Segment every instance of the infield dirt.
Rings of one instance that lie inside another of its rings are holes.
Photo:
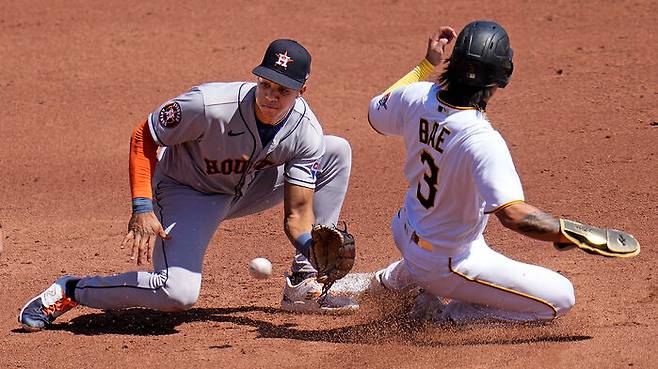
[[[285,367],[550,368],[648,368],[658,366],[658,251],[658,232],[658,56],[658,3],[651,0],[522,1],[336,1],[332,2],[170,1],[153,2],[56,0],[23,2],[0,0],[0,189],[0,222],[3,226],[4,252],[0,259],[0,367],[129,367],[162,368],[202,367],[261,368]],[[126,251],[119,248],[129,218],[128,147],[132,128],[160,103],[202,82],[252,80],[251,70],[270,41],[283,36],[300,40],[314,56],[307,98],[326,131],[349,139],[354,155],[351,183],[342,215],[358,240],[357,272],[377,270],[398,257],[389,232],[389,219],[401,203],[405,183],[402,175],[403,141],[380,136],[368,127],[367,102],[414,66],[423,57],[427,36],[442,24],[461,29],[469,20],[491,18],[507,27],[515,54],[514,79],[491,102],[487,114],[508,143],[529,202],[557,215],[633,233],[643,246],[640,256],[628,260],[608,259],[577,252],[557,253],[550,244],[532,241],[503,229],[493,218],[485,235],[492,247],[517,260],[539,264],[565,274],[575,285],[577,302],[570,314],[552,324],[536,326],[481,325],[461,327],[416,326],[397,320],[373,320],[363,316],[343,317],[304,316],[282,313],[278,307],[292,250],[281,228],[281,208],[222,224],[207,252],[200,303],[187,313],[169,314],[137,309],[111,313],[81,307],[60,318],[52,330],[29,334],[21,331],[15,317],[24,303],[63,274],[85,275],[133,270]],[[275,277],[260,282],[248,277],[247,262],[258,255],[273,261]]]

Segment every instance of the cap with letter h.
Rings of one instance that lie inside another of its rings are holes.
[[[299,90],[304,85],[310,74],[311,57],[308,51],[300,44],[294,40],[284,39],[279,39],[272,42],[266,50],[262,63],[253,69],[252,73],[258,76],[288,88]]]

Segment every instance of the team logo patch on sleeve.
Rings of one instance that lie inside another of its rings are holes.
[[[379,111],[382,106],[385,110],[389,109],[387,107],[387,102],[390,96],[390,92],[386,94],[378,101],[377,106],[377,110]]]
[[[171,128],[177,126],[181,121],[182,115],[182,111],[181,107],[179,103],[174,101],[165,105],[161,110],[159,114],[159,122],[163,127],[167,128]]]

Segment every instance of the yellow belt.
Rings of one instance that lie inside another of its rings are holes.
[[[433,251],[433,247],[431,243],[422,239],[417,235],[415,231],[414,231],[411,236],[411,240],[415,243],[420,247],[428,251]]]

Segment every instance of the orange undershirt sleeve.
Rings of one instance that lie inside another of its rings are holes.
[[[133,199],[139,197],[152,199],[152,192],[151,181],[157,162],[157,151],[158,147],[150,134],[147,121],[145,120],[134,129],[132,134],[130,148],[129,170],[131,193]]]

